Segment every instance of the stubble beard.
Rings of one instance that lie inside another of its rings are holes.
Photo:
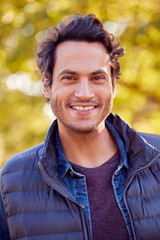
[[[66,130],[72,134],[84,135],[93,133],[102,123],[105,119],[110,113],[113,105],[113,99],[111,98],[109,98],[108,101],[105,106],[104,110],[103,110],[101,119],[97,119],[97,123],[96,121],[94,124],[87,128],[79,128],[79,126],[74,123],[73,122],[68,120],[66,122],[64,116],[65,115],[61,109],[62,109],[61,107],[55,99],[52,99],[51,104],[51,106],[52,110],[58,121],[59,122],[63,125]],[[67,102],[66,107],[70,104],[68,103]]]

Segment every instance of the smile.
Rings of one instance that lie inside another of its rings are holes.
[[[91,110],[95,108],[95,106],[84,106],[86,107],[82,106],[72,106],[72,109],[80,111],[87,111]]]

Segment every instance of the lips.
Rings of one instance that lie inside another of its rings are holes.
[[[87,111],[91,110],[95,108],[95,106],[71,106],[72,109],[79,111]]]

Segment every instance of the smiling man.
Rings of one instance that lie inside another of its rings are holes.
[[[52,78],[54,79],[51,87],[45,91],[45,96],[50,100],[52,109],[58,120],[60,133],[64,134],[66,128],[73,130],[73,133],[81,132],[81,133],[102,131],[101,130],[105,128],[104,120],[111,110],[113,97],[115,89],[112,85],[112,80],[111,76],[109,55],[103,45],[97,42],[90,43],[82,41],[69,41],[62,43],[57,47],[56,54],[56,60]]]
[[[121,75],[119,57],[124,56],[124,48],[119,46],[119,42],[106,31],[102,23],[94,15],[90,14],[84,17],[75,16],[66,23],[61,23],[56,27],[50,28],[44,40],[39,45],[36,56],[38,66],[41,72],[45,98],[50,104],[53,112],[57,118],[51,126],[47,134],[45,142],[15,156],[6,163],[1,173],[0,224],[0,239],[57,240],[99,240],[103,239],[118,240],[138,239],[142,240],[159,239],[160,225],[160,209],[159,205],[160,199],[160,158],[159,145],[160,137],[155,135],[139,134],[126,123],[117,115],[111,113],[116,86],[116,80]]]

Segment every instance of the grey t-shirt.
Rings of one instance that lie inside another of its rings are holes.
[[[113,240],[129,240],[129,236],[124,219],[116,201],[115,196],[113,190],[112,181],[112,177],[118,166],[120,161],[120,155],[119,150],[115,155],[106,162],[98,167],[92,168],[87,168],[79,166],[73,163],[72,166],[75,171],[85,175],[87,183],[88,196],[89,200],[90,210],[91,216],[92,230],[93,240],[102,240],[106,239]]]

